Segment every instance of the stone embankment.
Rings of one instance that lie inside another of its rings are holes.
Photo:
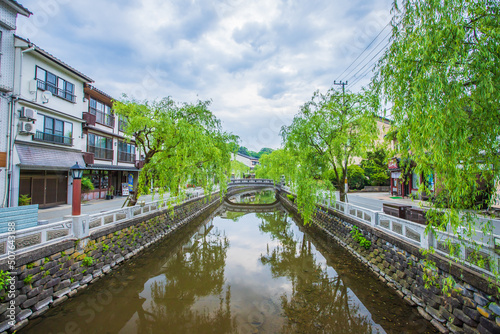
[[[143,216],[130,219],[97,231],[92,231],[87,240],[66,241],[40,248],[17,257],[15,270],[8,270],[8,260],[0,262],[0,269],[18,273],[15,277],[15,291],[2,291],[0,298],[0,333],[14,332],[25,326],[30,320],[38,317],[53,307],[59,305],[113,270],[113,268],[130,259],[146,248],[172,234],[178,229],[203,213],[215,208],[220,204],[220,196],[217,194],[210,197],[203,197],[191,200],[173,208],[169,208]]]
[[[500,312],[498,286],[492,285],[487,278],[469,268],[456,263],[451,263],[447,259],[437,255],[428,255],[427,259],[436,263],[436,270],[430,271],[423,265],[427,258],[421,253],[419,248],[403,240],[350,217],[324,207],[319,206],[312,223],[327,235],[328,239],[336,241],[372,270],[375,276],[394,290],[398,296],[402,298],[410,305],[417,308],[420,314],[442,333],[500,333]],[[371,245],[367,249],[352,238],[351,232],[355,226],[366,240],[370,241]],[[279,193],[280,199],[288,210],[298,215],[297,208],[293,202],[288,199],[285,193]],[[455,286],[447,292],[443,292],[443,281],[450,277],[456,282]],[[426,277],[433,277],[431,285]]]

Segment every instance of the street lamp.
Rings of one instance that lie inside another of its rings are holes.
[[[73,181],[72,216],[81,216],[81,179],[83,175],[83,171],[84,171],[86,167],[80,166],[77,161],[76,164],[71,167],[71,170]]]

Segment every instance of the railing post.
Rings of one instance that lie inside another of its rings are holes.
[[[89,228],[90,216],[88,215],[83,215],[73,216],[69,215],[71,216],[66,216],[63,218],[72,220],[72,232],[75,238],[79,241],[78,246],[80,250],[85,246],[88,241],[88,239],[90,232]]]

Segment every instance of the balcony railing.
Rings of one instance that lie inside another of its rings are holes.
[[[100,124],[105,125],[110,127],[114,127],[115,121],[115,117],[114,115],[105,113],[92,108],[90,108],[90,113],[95,115],[96,117],[96,122]]]
[[[37,86],[39,89],[49,91],[54,95],[69,101],[75,103],[76,99],[75,95],[68,92],[59,88],[54,84],[38,79],[37,82]]]
[[[135,153],[130,153],[119,151],[118,154],[118,161],[122,162],[126,162],[135,163]]]
[[[73,138],[60,135],[42,132],[38,130],[34,136],[34,140],[48,142],[54,143],[71,146],[73,145]]]
[[[88,152],[93,153],[94,153],[94,157],[95,159],[99,159],[112,160],[113,158],[113,149],[102,148],[93,146],[88,146]]]
[[[127,125],[128,125],[127,121],[123,120],[120,119],[118,123],[118,125],[119,131],[120,131],[124,132]]]

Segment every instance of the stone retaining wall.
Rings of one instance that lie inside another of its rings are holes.
[[[498,287],[493,285],[486,279],[478,273],[459,264],[452,264],[446,259],[437,255],[429,255],[429,259],[436,263],[437,269],[431,273],[424,268],[425,259],[418,248],[400,239],[347,216],[320,206],[313,219],[313,223],[327,234],[328,238],[339,243],[369,268],[382,281],[395,290],[397,294],[413,307],[417,307],[420,314],[429,321],[442,333],[500,333],[500,312]],[[358,228],[365,238],[371,241],[371,246],[367,250],[353,239],[350,233],[354,226]],[[443,293],[442,282],[448,277],[452,277],[457,283],[450,293]],[[279,193],[280,199],[288,210],[298,215],[297,208],[283,193]],[[435,283],[425,288],[425,275],[435,276]]]
[[[15,280],[15,296],[11,296],[4,289],[0,294],[0,333],[14,332],[25,326],[29,320],[39,317],[51,307],[59,305],[108,273],[116,266],[136,255],[144,249],[170,235],[182,226],[203,213],[219,205],[220,201],[220,195],[212,195],[209,202],[208,197],[194,199],[172,209],[166,209],[149,215],[136,218],[111,226],[103,230],[93,231],[87,240],[67,241],[45,247],[16,257],[16,270],[9,270],[9,264],[7,260],[0,262],[0,269],[16,273]],[[9,317],[10,313],[16,315],[13,322]]]

